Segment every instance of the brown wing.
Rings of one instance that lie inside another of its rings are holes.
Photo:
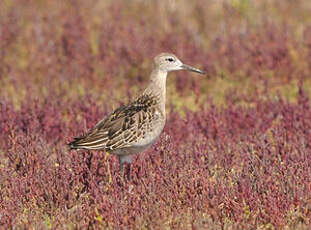
[[[98,123],[93,129],[84,136],[77,138],[69,144],[72,149],[102,149],[113,150],[119,148],[123,148],[128,146],[138,138],[142,135],[144,135],[143,130],[141,130],[141,125],[145,123],[148,120],[154,119],[154,107],[157,103],[156,98],[148,95],[143,95],[132,103],[126,106],[122,106],[109,115]]]

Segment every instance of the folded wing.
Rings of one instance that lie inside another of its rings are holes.
[[[147,95],[143,95],[129,105],[120,107],[112,113],[102,120],[92,129],[85,135],[77,138],[72,142],[69,145],[71,149],[78,149],[101,150],[112,150],[120,148],[128,147],[139,138],[143,135],[141,129],[141,125],[155,118],[152,116],[154,108],[153,106],[156,105],[156,97],[151,97]]]

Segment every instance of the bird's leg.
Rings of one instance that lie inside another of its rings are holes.
[[[131,159],[130,155],[122,155],[124,156],[119,156],[120,170],[124,175],[124,164],[125,162],[129,164],[131,163]],[[127,173],[128,175],[129,177],[129,169]]]

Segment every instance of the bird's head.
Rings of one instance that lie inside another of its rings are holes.
[[[167,72],[181,70],[187,70],[198,73],[203,74],[205,74],[205,72],[203,71],[188,65],[182,63],[174,54],[166,53],[161,53],[154,58],[154,62],[153,63],[155,68],[159,69],[160,71]]]

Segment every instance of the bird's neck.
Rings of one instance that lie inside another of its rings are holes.
[[[167,73],[166,71],[162,71],[158,69],[153,69],[151,73],[150,78],[149,84],[144,93],[149,95],[154,96],[157,98],[160,108],[163,112],[165,112],[165,108],[166,88],[166,83]]]

